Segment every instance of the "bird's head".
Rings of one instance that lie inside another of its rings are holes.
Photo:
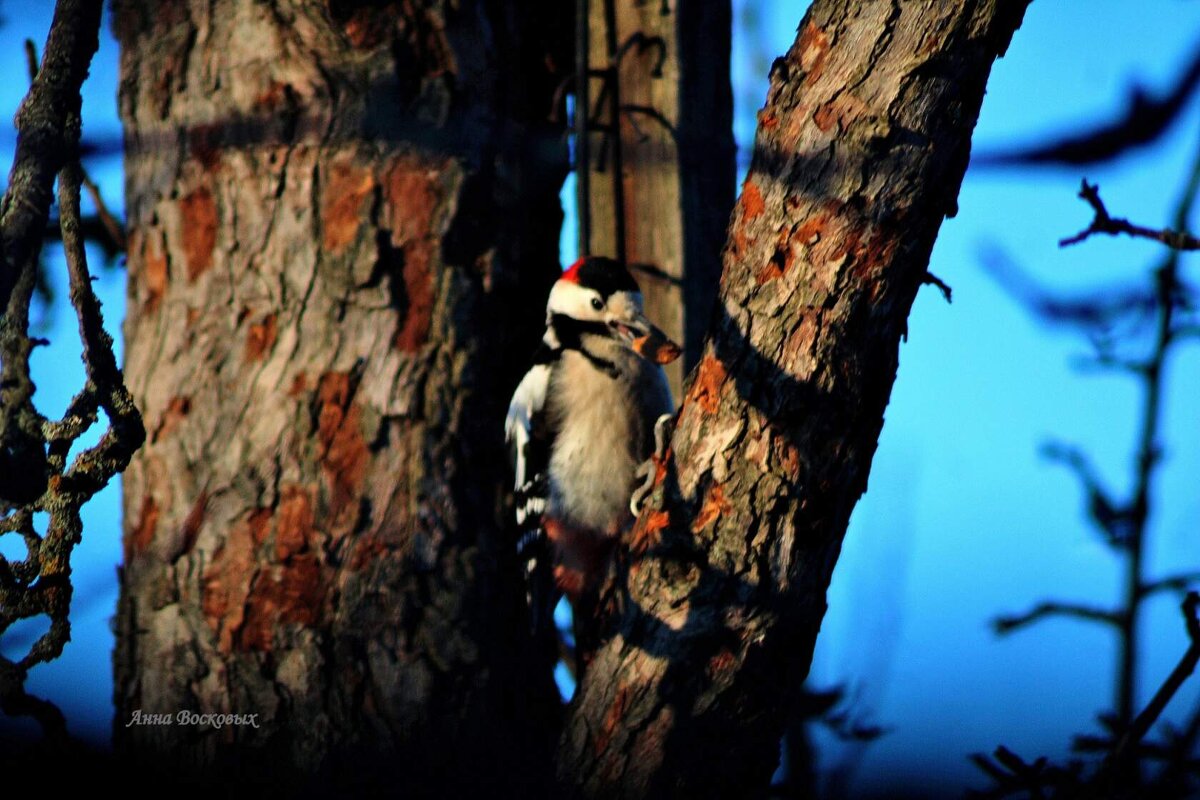
[[[638,284],[626,268],[616,261],[605,257],[592,256],[579,259],[554,283],[547,305],[547,344],[554,346],[567,346],[583,337],[599,337],[612,340],[654,363],[667,364],[680,356],[682,350],[664,332],[648,320],[643,311],[643,300]]]

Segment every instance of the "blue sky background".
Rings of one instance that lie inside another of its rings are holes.
[[[1197,145],[1200,105],[1194,102],[1164,142],[1102,169],[970,170],[960,197],[960,214],[943,226],[930,269],[954,287],[954,303],[948,306],[934,289],[924,289],[916,301],[868,492],[854,515],[829,595],[829,608],[812,668],[817,685],[846,683],[855,689],[855,710],[892,731],[866,749],[854,776],[856,790],[881,789],[899,777],[930,789],[983,784],[965,756],[1004,743],[1022,754],[1066,755],[1071,734],[1094,729],[1094,714],[1110,705],[1116,649],[1109,632],[1069,621],[1052,621],[998,640],[986,623],[999,612],[1022,610],[1046,596],[1108,604],[1118,597],[1117,563],[1084,524],[1079,486],[1065,470],[1038,458],[1040,443],[1054,437],[1083,445],[1120,496],[1128,485],[1139,399],[1134,383],[1118,377],[1081,375],[1070,363],[1090,350],[1083,340],[1039,325],[981,267],[981,252],[998,246],[1048,285],[1065,290],[1141,281],[1161,254],[1152,243],[1106,240],[1060,251],[1055,242],[1087,224],[1091,213],[1075,196],[1081,176],[1100,183],[1111,210],[1148,225],[1165,225]],[[975,139],[975,152],[994,151],[1109,118],[1122,108],[1134,80],[1160,92],[1170,86],[1200,37],[1200,3],[1177,0],[1035,0],[1007,55],[994,69]],[[84,541],[77,550],[73,640],[59,660],[33,670],[28,687],[63,706],[73,732],[103,743],[111,726],[111,619],[116,603],[115,570],[120,558],[119,493],[112,487],[84,508]],[[1197,534],[1200,523],[1200,349],[1192,344],[1171,363],[1165,422],[1166,461],[1156,495],[1148,562],[1151,574],[1200,568]],[[739,146],[748,150],[770,60],[789,46],[806,3],[736,0],[734,71]],[[54,343],[37,351],[38,404],[45,414],[58,415],[83,381],[70,308],[57,304],[45,333]],[[53,3],[1,1],[0,109],[15,110],[26,86],[21,39],[44,42]],[[1174,597],[1152,603],[1144,634],[1143,702],[1187,645]],[[120,135],[116,111],[117,51],[107,25],[85,92],[84,134],[97,139]],[[101,270],[99,254],[92,254],[109,328],[118,338],[124,303],[124,272]],[[87,164],[115,211],[122,207],[120,158],[112,155]],[[6,656],[24,652],[37,625],[13,628],[0,643]],[[824,736],[822,766],[837,767],[851,749]],[[1198,700],[1194,683],[1176,700],[1167,716],[1185,714]],[[0,152],[10,159],[14,135],[0,130]],[[0,538],[0,553],[20,556],[22,549]],[[0,733],[23,725],[0,716]],[[1184,275],[1196,281],[1195,265],[1184,260]]]

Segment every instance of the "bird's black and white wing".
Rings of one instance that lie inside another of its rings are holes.
[[[545,509],[547,493],[546,471],[548,467],[550,445],[546,414],[546,399],[553,363],[546,354],[539,352],[538,359],[524,377],[513,394],[505,420],[505,435],[513,471],[516,502],[515,512],[517,521],[522,530],[540,526],[540,518]]]
[[[515,515],[519,531],[516,554],[525,564],[528,600],[531,616],[531,627],[535,635],[544,634],[547,627],[552,630],[552,617],[557,595],[554,589],[549,545],[542,524],[542,515],[546,508],[549,489],[548,471],[553,433],[545,404],[557,353],[544,345],[536,355],[534,364],[524,377],[513,394],[505,420],[505,439],[508,446],[514,481]]]

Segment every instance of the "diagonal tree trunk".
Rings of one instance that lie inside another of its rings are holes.
[[[724,258],[718,315],[681,409],[669,456],[628,544],[629,556],[617,593],[622,609],[613,638],[599,650],[580,688],[560,749],[559,778],[572,795],[584,797],[734,797],[760,794],[777,763],[785,694],[804,680],[825,607],[825,594],[852,508],[863,492],[897,366],[898,346],[942,219],[953,213],[989,71],[1021,21],[1028,0],[867,0],[815,0],[790,51],[773,65],[770,92],[761,112],[753,162],[733,216]]]
[[[501,427],[504,405],[539,335],[545,294],[557,273],[557,195],[568,165],[564,138],[547,123],[573,21],[554,10],[530,16],[518,2],[301,2],[297,0],[118,0],[115,17],[122,51],[120,109],[126,129],[130,283],[126,333],[128,381],[147,422],[148,440],[124,477],[125,549],[115,662],[118,748],[168,768],[270,767],[283,788],[323,775],[338,787],[385,778],[407,792],[536,786],[545,771],[559,705],[552,684],[529,681],[517,573],[506,535]],[[180,713],[257,715],[254,723],[212,728]],[[165,713],[175,724],[136,724]]]

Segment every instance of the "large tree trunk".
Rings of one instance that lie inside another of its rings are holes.
[[[557,194],[567,167],[564,138],[545,121],[570,53],[571,20],[545,8],[533,16],[518,2],[301,2],[297,0],[120,0],[115,18],[122,51],[120,108],[126,128],[130,282],[126,328],[128,381],[147,422],[148,440],[124,477],[125,551],[117,625],[115,733],[121,750],[167,765],[276,767],[281,780],[371,780],[382,769],[403,792],[536,783],[558,708],[552,685],[529,680],[516,571],[505,537],[501,440],[504,405],[540,332],[545,293],[557,273]],[[255,726],[127,725],[138,712],[257,714]]]
[[[608,130],[593,136],[590,144],[591,252],[629,260],[643,291],[647,315],[677,342],[684,344],[684,358],[665,367],[674,397],[680,398],[684,374],[698,361],[716,294],[725,226],[733,203],[736,166],[732,126],[732,93],[730,81],[731,15],[730,0],[675,0],[671,2],[646,2],[642,0],[590,0],[590,32],[589,61],[593,70],[604,71],[614,62],[609,50],[625,49],[617,64],[617,94],[622,110],[614,127],[612,84],[608,78],[593,78],[590,87],[594,116]],[[624,217],[624,242],[617,242],[617,170]],[[619,130],[622,157],[618,163],[613,142],[614,129]]]
[[[1023,15],[1028,0],[868,0],[815,0],[792,48],[772,69],[770,94],[760,116],[754,159],[733,216],[720,291],[720,312],[680,413],[669,456],[628,544],[629,558],[617,598],[623,608],[614,637],[598,651],[580,688],[560,753],[559,776],[579,797],[756,796],[776,767],[786,694],[804,679],[825,607],[825,594],[852,508],[863,492],[897,366],[898,347],[943,216],[953,214],[988,73]]]

